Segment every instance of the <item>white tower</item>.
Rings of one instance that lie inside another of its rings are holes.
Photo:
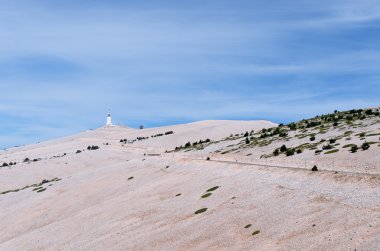
[[[107,117],[106,123],[106,127],[111,127],[112,126],[112,122],[110,112],[108,112]]]

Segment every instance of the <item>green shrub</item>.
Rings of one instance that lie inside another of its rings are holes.
[[[43,189],[37,190],[37,194],[38,193],[42,192],[46,190],[46,188],[41,188]]]
[[[287,149],[288,148],[284,145],[282,145],[280,149],[281,152],[285,152]]]
[[[334,138],[330,139],[329,140],[330,144],[332,144],[336,142],[336,139]]]
[[[353,153],[357,152],[358,148],[359,149],[357,145],[355,144],[354,143],[351,147],[351,152]]]
[[[355,144],[348,144],[346,145],[345,145],[341,148],[348,148],[353,146]]]
[[[318,167],[315,165],[314,165],[311,170],[312,171],[318,171]]]
[[[290,156],[294,155],[295,151],[295,149],[293,148],[288,148],[286,151],[286,156]]]
[[[201,198],[206,198],[212,195],[212,193],[208,192],[210,193],[207,193],[201,196]]]
[[[296,153],[297,151],[297,154],[301,154],[302,153],[302,149],[298,148],[300,149],[297,149]]]
[[[281,131],[279,134],[280,137],[284,137],[288,136],[288,133],[284,131]]]
[[[274,149],[276,150],[272,153],[276,156],[278,156],[280,152],[279,153],[279,149]]]
[[[258,230],[254,231],[252,234],[253,236],[259,234],[261,232]]]
[[[328,150],[333,149],[333,146],[329,144],[322,146],[323,151],[324,150]]]
[[[244,227],[247,229],[251,227],[252,225],[253,224],[248,224]]]
[[[315,139],[315,136],[311,136],[310,139],[310,141],[315,141],[316,137]]]
[[[204,212],[207,211],[207,208],[203,208],[198,210],[194,213],[196,214],[199,214]]]
[[[208,189],[206,192],[211,192],[216,190],[221,186],[215,186],[213,187]]]
[[[325,152],[325,154],[330,154],[335,153],[339,151],[339,149],[333,149],[333,150]]]
[[[368,150],[370,148],[370,144],[368,142],[364,142],[366,143],[363,143],[361,147],[363,151],[364,150]]]

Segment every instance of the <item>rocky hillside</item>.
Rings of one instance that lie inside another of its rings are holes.
[[[265,163],[273,165],[281,165],[304,168],[311,168],[316,165],[325,169],[343,170],[355,172],[367,172],[380,174],[380,130],[380,113],[378,108],[344,111],[337,111],[333,113],[319,116],[285,125],[281,124],[277,126],[256,131],[252,130],[244,132],[232,131],[230,135],[216,141],[200,142],[189,142],[185,145],[175,148],[173,152],[184,152],[188,153],[198,151],[211,154],[214,159],[232,159],[255,163]]]
[[[100,128],[69,137],[6,150],[0,153],[0,250],[244,250],[377,250],[380,245],[380,223],[379,108],[335,113],[282,126],[268,121],[205,121],[188,124],[138,130],[125,127]]]

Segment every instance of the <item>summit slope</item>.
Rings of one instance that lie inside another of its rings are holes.
[[[345,114],[339,121],[342,127],[330,126],[328,132],[314,136],[328,139],[338,137],[348,129],[355,132],[351,133],[353,142],[372,141],[370,148],[353,153],[344,152],[343,144],[333,146],[340,151],[330,154],[315,155],[315,150],[305,149],[300,154],[271,156],[274,150],[285,143],[289,148],[296,147],[309,139],[309,133],[323,124],[305,128],[300,127],[322,118],[300,121],[295,129],[290,125],[278,125],[268,121],[204,121],[187,124],[139,130],[123,127],[101,128],[76,135],[0,152],[0,162],[8,164],[0,169],[0,250],[222,250],[345,250],[349,249],[374,250],[380,245],[380,173],[378,164],[370,170],[335,165],[319,166],[319,172],[311,172],[311,165],[321,157],[332,156],[337,159],[352,155],[351,163],[377,161],[380,143],[373,135],[380,129],[379,118],[374,108],[374,113],[362,119],[354,118],[351,124],[346,122]],[[276,131],[276,127],[287,131],[287,136],[274,134],[260,138],[262,134]],[[363,131],[368,134],[362,140],[353,136]],[[306,130],[307,137],[298,138],[299,130]],[[346,139],[341,137],[335,144]],[[326,120],[325,129],[330,122]]]

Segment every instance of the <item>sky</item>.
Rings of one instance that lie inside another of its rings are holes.
[[[210,119],[234,119],[245,120],[268,119],[282,124],[337,110],[380,106],[380,0],[322,0],[316,1],[284,0],[186,0],[146,0],[142,1],[114,0],[69,0],[61,1],[39,0],[0,0],[0,149],[28,144],[97,128],[105,124],[106,114],[110,109],[115,124],[152,127]]]

